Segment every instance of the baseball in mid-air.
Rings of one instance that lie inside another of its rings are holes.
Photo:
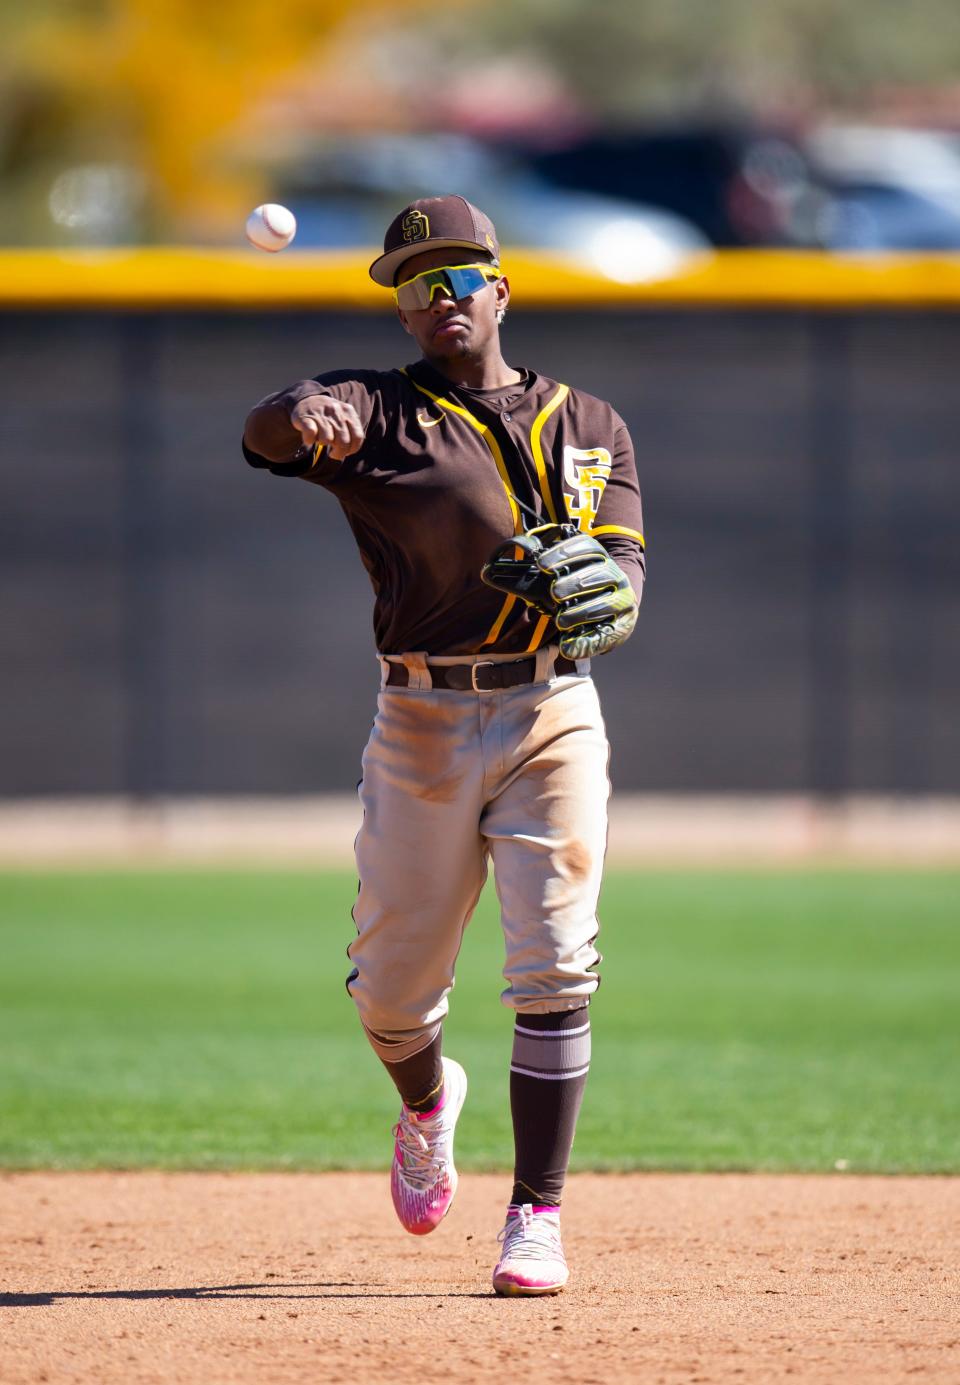
[[[292,242],[296,233],[296,220],[290,209],[278,204],[263,204],[254,209],[247,218],[245,229],[246,237],[251,244],[264,251],[275,252],[282,250]]]

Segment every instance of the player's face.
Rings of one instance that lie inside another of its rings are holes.
[[[495,282],[466,298],[456,299],[437,291],[429,308],[410,310],[398,309],[398,315],[404,327],[416,340],[426,359],[440,361],[470,358],[481,358],[489,352],[500,350],[497,314],[509,302],[509,287],[505,277],[500,277]],[[401,283],[429,269],[459,264],[475,264],[485,259],[476,249],[431,249],[406,261],[398,277]]]

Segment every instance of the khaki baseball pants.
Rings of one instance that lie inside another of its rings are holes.
[[[596,690],[584,662],[576,675],[553,677],[553,649],[538,653],[538,682],[499,692],[433,690],[424,655],[402,656],[410,673],[409,687],[380,687],[377,716],[364,755],[360,795],[364,819],[355,845],[360,885],[353,913],[358,935],[347,951],[355,969],[346,983],[375,1049],[388,1061],[398,1061],[428,1044],[445,1015],[462,937],[486,878],[488,857],[493,859],[506,949],[504,1003],[520,1012],[546,1012],[576,1008],[597,988],[596,909],[606,844],[609,752]],[[463,657],[429,662],[467,663]]]

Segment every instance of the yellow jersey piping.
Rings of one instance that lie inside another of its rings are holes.
[[[508,595],[496,620],[485,638],[480,645],[480,649],[495,642],[499,635],[507,616],[515,605],[517,598],[512,595]]]
[[[304,478],[312,474],[317,468],[320,462],[324,450],[327,445],[326,443],[318,442],[314,447],[313,455],[310,466],[306,472],[302,474]]]
[[[516,534],[521,532],[520,512],[513,497],[510,480],[499,445],[491,430],[467,409],[436,394],[412,379],[405,368],[401,368],[401,372],[417,390],[441,407],[464,418],[483,438],[493,458],[507,498]],[[507,617],[517,600],[516,596],[508,595],[493,625],[478,648],[482,648],[496,641]]]
[[[617,534],[636,539],[645,550],[645,542],[643,534],[631,528],[614,524],[606,524],[589,529],[590,536],[595,537],[606,534]]]
[[[562,404],[569,394],[569,387],[564,384],[560,384],[555,394],[538,415],[531,428],[530,441],[541,494],[551,521],[557,523],[558,519],[549,484],[541,442],[541,432],[546,421],[557,408]]]
[[[550,620],[550,616],[546,615],[541,615],[537,623],[530,641],[524,652],[529,653],[534,652],[539,646]]]
[[[492,455],[507,497],[514,524],[514,533],[521,532],[520,517],[518,508],[512,494],[511,484],[499,445],[491,430],[463,406],[455,404],[443,397],[437,395],[411,378],[403,367],[400,372],[407,377],[417,390],[443,408],[459,415],[467,420],[482,436]]]

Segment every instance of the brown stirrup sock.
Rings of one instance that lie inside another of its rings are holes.
[[[559,1207],[590,1060],[590,1024],[587,1005],[577,1009],[547,1014],[517,1014],[510,1074],[510,1094],[515,1143],[515,1179],[511,1203]]]
[[[443,1084],[443,1073],[441,1060],[442,1046],[442,1030],[438,1028],[436,1035],[426,1046],[415,1053],[396,1062],[382,1058],[384,1066],[394,1083],[405,1106],[412,1111],[423,1113],[432,1110],[440,1100]],[[389,1043],[383,1036],[376,1036],[381,1047]]]

